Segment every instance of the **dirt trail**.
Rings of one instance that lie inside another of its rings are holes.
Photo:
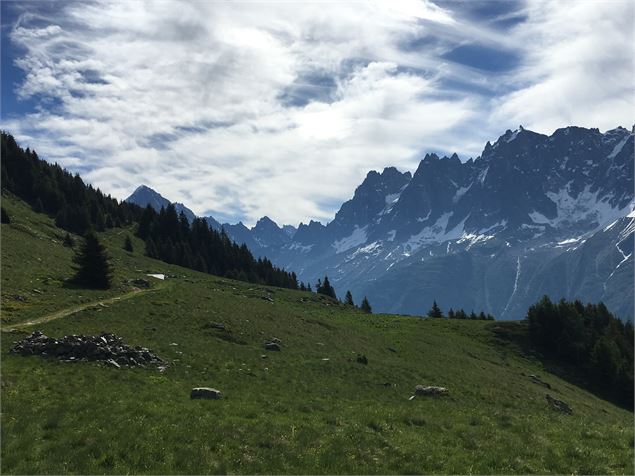
[[[4,332],[10,332],[34,325],[46,323],[58,319],[69,316],[87,309],[109,304],[115,303],[135,297],[141,294],[161,290],[166,286],[160,286],[155,288],[145,289],[137,289],[122,295],[97,301],[85,303],[60,310],[54,312],[38,318],[10,325],[3,325],[1,329]]]

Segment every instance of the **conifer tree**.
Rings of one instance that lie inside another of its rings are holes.
[[[124,250],[125,250],[129,252],[133,252],[133,247],[132,243],[131,238],[128,234],[125,239],[124,246]]]
[[[11,221],[9,216],[4,207],[1,207],[0,211],[1,219],[1,223],[5,224],[9,224]]]
[[[324,295],[328,296],[334,299],[337,299],[336,294],[334,289],[330,284],[329,280],[327,276],[325,276],[324,280],[321,284],[320,280],[318,280],[318,288],[317,292]]]
[[[352,306],[354,306],[353,297],[352,298],[352,294],[349,289],[346,293],[345,298],[345,304]]]
[[[76,283],[94,288],[103,289],[107,289],[112,286],[113,270],[107,250],[100,242],[97,237],[93,232],[88,232],[82,245],[74,258],[76,273],[73,279]]]
[[[456,318],[454,310],[451,307],[448,312],[448,319],[454,319]]]
[[[73,248],[75,244],[75,242],[71,235],[68,233],[66,233],[66,234],[63,241],[63,245],[67,247]]]
[[[372,313],[372,309],[370,304],[366,296],[365,295],[360,306],[360,309],[366,313]]]
[[[478,317],[474,311],[472,310],[469,316],[469,319],[472,320],[477,320],[478,318]]]
[[[444,317],[442,312],[438,305],[437,304],[435,299],[433,302],[432,308],[428,311],[428,315],[429,317],[438,318],[442,318]]]

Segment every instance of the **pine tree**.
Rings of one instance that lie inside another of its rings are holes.
[[[327,276],[325,276],[324,281],[322,282],[321,283],[319,279],[318,281],[318,285],[317,292],[324,295],[328,296],[334,299],[337,299],[336,294],[334,289],[330,284],[329,280]]]
[[[451,307],[448,312],[448,319],[454,319],[456,318],[454,310]]]
[[[352,306],[354,306],[353,298],[351,293],[349,289],[346,293],[345,298],[345,304]]]
[[[1,218],[0,222],[3,224],[9,224],[11,221],[9,216],[4,207],[1,207],[0,212]]]
[[[472,320],[477,320],[478,318],[478,317],[474,311],[472,310],[469,316],[469,319]]]
[[[132,252],[134,251],[132,243],[131,238],[128,234],[125,239],[124,246],[124,250],[129,251],[127,252]]]
[[[307,285],[307,291],[309,292],[313,292],[311,286],[309,282]]]
[[[63,245],[67,247],[73,248],[75,246],[75,242],[71,235],[68,233],[67,232],[63,240]]]
[[[107,289],[112,286],[113,270],[106,248],[99,241],[97,237],[93,232],[89,232],[86,236],[83,244],[74,258],[76,265],[76,273],[73,279],[76,283],[94,288]]]
[[[438,305],[437,304],[435,299],[433,302],[432,308],[428,311],[428,315],[429,317],[438,318],[442,318],[444,317],[442,312]]]
[[[366,313],[372,313],[372,309],[370,304],[366,296],[365,295],[360,306],[360,309]]]
[[[487,320],[487,318],[484,312],[482,311],[481,311],[478,316],[478,319],[481,320]]]

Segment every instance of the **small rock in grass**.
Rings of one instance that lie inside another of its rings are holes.
[[[356,361],[361,364],[366,365],[368,364],[368,360],[366,356],[364,355],[358,355]]]
[[[196,387],[198,388],[193,388],[190,395],[191,399],[221,399],[221,391],[212,388],[202,387]]]
[[[563,412],[563,413],[572,414],[572,410],[570,406],[564,402],[560,400],[555,399],[550,395],[546,393],[545,397],[550,407],[555,410]]]
[[[417,385],[415,388],[415,395],[420,396],[444,396],[449,395],[449,390],[444,387],[431,386]]]
[[[280,345],[278,343],[272,342],[265,342],[264,346],[265,350],[272,351],[280,351],[281,349]]]

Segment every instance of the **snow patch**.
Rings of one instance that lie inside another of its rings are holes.
[[[464,231],[464,224],[467,217],[450,230],[447,230],[448,223],[450,218],[454,212],[446,212],[438,218],[433,225],[424,227],[419,233],[412,235],[408,241],[403,244],[404,254],[413,252],[425,244],[434,243],[439,243],[460,238]]]
[[[471,188],[472,184],[470,184],[470,185],[466,187],[462,187],[457,190],[452,200],[453,204],[457,203],[466,192]]]
[[[632,136],[633,135],[628,135],[622,139],[618,144],[616,144],[612,151],[608,156],[607,158],[609,159],[613,159],[615,157],[620,153],[624,146],[627,142]]]
[[[360,245],[365,243],[367,239],[367,235],[366,232],[367,226],[360,228],[356,224],[354,231],[348,236],[340,240],[335,241],[332,245],[333,248],[335,248],[336,253],[341,253]]]

